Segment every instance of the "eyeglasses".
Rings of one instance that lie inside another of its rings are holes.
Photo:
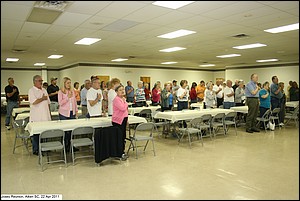
[[[38,82],[43,82],[43,80],[35,80]]]

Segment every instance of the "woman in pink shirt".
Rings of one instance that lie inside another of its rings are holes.
[[[58,94],[59,112],[59,119],[62,120],[74,119],[78,117],[78,113],[77,102],[75,97],[75,93],[74,89],[71,88],[71,79],[67,77],[63,77],[63,87],[59,90]],[[65,134],[65,143],[66,151],[70,150],[71,131],[66,131]]]
[[[75,119],[78,115],[78,111],[77,104],[75,96],[75,92],[74,89],[71,89],[71,79],[67,77],[64,77],[63,80],[63,87],[59,90],[58,94],[59,112],[59,116],[60,120],[73,119]]]
[[[126,127],[128,119],[128,105],[126,101],[125,94],[125,90],[123,86],[121,85],[120,85],[116,87],[115,92],[116,90],[117,95],[113,100],[113,107],[112,122],[113,126],[118,127],[120,128],[123,134],[124,147],[123,145],[124,154],[122,156],[123,159],[126,159],[127,157],[125,154],[125,146],[126,140],[125,142],[126,134]]]

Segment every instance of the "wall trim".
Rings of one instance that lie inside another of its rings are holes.
[[[294,67],[299,67],[299,62],[295,62],[271,64],[247,66],[243,67],[239,66],[226,66],[225,69],[214,69],[216,70],[210,69],[198,69],[192,68],[172,67],[168,67],[156,66],[148,65],[150,66],[144,65],[136,65],[124,64],[96,63],[92,63],[78,62],[80,63],[75,63],[64,66],[63,67],[59,69],[55,69],[51,68],[51,69],[47,68],[47,71],[60,71],[68,69],[82,66],[97,67],[105,67],[126,68],[137,68],[141,69],[142,68],[151,69],[172,70],[179,70],[200,71],[206,71],[213,72],[224,71],[234,69],[241,69],[239,70],[248,69],[259,68],[280,67],[287,67],[285,66]],[[45,68],[17,68],[1,67],[1,70],[25,70],[32,71],[41,70]]]

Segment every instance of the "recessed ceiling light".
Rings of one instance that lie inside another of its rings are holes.
[[[6,61],[9,62],[16,62],[20,59],[16,58],[7,58]]]
[[[194,2],[196,1],[156,1],[152,3],[153,5],[169,8],[173,9],[177,9],[181,7],[185,6]]]
[[[193,31],[191,31],[182,29],[180,30],[179,30],[165,34],[158,36],[156,37],[171,39],[184,36],[189,35],[197,32]]]
[[[242,56],[239,54],[229,54],[227,55],[223,55],[217,56],[215,57],[222,58],[226,58],[233,57]]]
[[[95,43],[101,40],[100,38],[84,38],[80,40],[74,43],[74,44],[81,45],[90,45]]]
[[[263,31],[265,31],[266,32],[273,33],[288,32],[286,31],[298,30],[299,28],[299,23],[295,23],[297,24],[293,24],[279,27],[268,29]]]
[[[54,59],[58,59],[64,56],[62,55],[51,55],[47,58]]]
[[[259,43],[254,43],[256,44],[251,44],[239,46],[232,47],[234,48],[237,49],[245,49],[256,48],[260,47],[267,46],[267,45]]]
[[[128,60],[129,59],[121,58],[117,58],[119,59],[110,60],[114,62],[119,62]]]
[[[278,59],[268,59],[264,60],[256,60],[256,62],[267,62],[278,61]]]
[[[35,63],[34,66],[44,66],[46,64],[44,63]]]
[[[169,61],[171,62],[163,62],[160,64],[174,64],[179,62],[175,62]]]
[[[171,47],[173,48],[169,48],[160,50],[158,51],[165,52],[172,52],[186,49],[187,48],[179,47]]]
[[[205,64],[201,65],[198,66],[202,67],[211,67],[216,65],[214,64]]]

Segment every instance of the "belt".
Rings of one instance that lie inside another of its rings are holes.
[[[84,106],[88,106],[86,105],[81,105]]]
[[[254,98],[254,99],[258,99],[258,97],[246,97],[247,99]]]

